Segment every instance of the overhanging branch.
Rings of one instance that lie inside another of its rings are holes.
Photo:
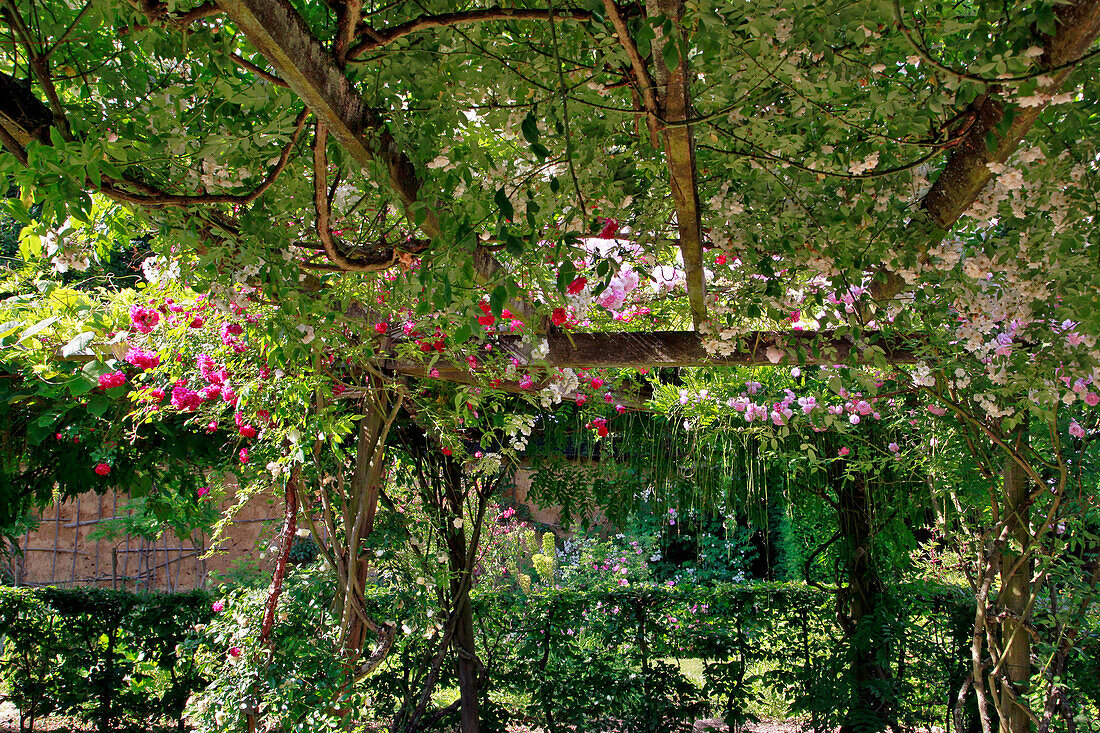
[[[221,0],[221,6],[256,49],[264,55],[283,81],[301,98],[354,161],[364,168],[373,169],[379,165],[385,169],[388,182],[400,197],[409,215],[430,238],[438,241],[443,233],[437,203],[420,199],[421,183],[412,160],[398,147],[379,112],[368,107],[352,84],[339,68],[333,55],[314,37],[297,11],[285,0]],[[500,264],[479,248],[475,248],[471,258],[479,277],[485,281],[497,281],[506,276]],[[536,311],[529,302],[519,301],[512,307],[533,325]]]
[[[988,164],[1005,162],[1017,148],[1024,137],[1047,106],[1046,102],[1028,108],[1008,104],[991,94],[975,102],[973,110],[976,120],[966,137],[954,150],[945,167],[921,203],[924,216],[915,220],[914,232],[923,234],[925,250],[941,240],[978,197],[994,175]],[[1044,69],[1061,69],[1052,73],[1050,83],[1038,89],[1038,93],[1051,95],[1061,88],[1073,69],[1071,63],[1081,58],[1100,33],[1100,0],[1078,0],[1055,8],[1057,29],[1054,35],[1040,39],[1044,52],[1039,62]],[[873,294],[879,300],[891,299],[904,290],[905,282],[899,275],[889,273],[884,282],[874,285]],[[1011,121],[1004,124],[1010,109]]]
[[[422,30],[483,22],[509,20],[547,20],[551,14],[551,9],[504,8],[497,6],[484,9],[422,16],[386,29],[377,30],[366,26],[359,34],[365,38],[352,47],[348,54],[348,60],[354,60],[372,50],[384,47],[402,38]],[[592,20],[592,13],[586,10],[575,8],[553,9],[553,17],[559,19],[571,19],[581,21]]]

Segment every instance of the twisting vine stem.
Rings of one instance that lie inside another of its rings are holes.
[[[565,80],[555,22],[555,14],[552,0],[548,3],[549,7],[548,13],[551,36],[557,73],[559,81],[562,105],[564,135],[566,146],[566,156],[571,178],[582,216],[582,223],[588,220],[585,205],[575,168],[568,103],[568,88]]]

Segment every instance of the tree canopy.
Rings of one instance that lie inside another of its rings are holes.
[[[1028,727],[1020,697],[1031,675],[1030,625],[1046,573],[1077,575],[1083,599],[1095,596],[1094,488],[1082,485],[1083,456],[1095,437],[1100,369],[1097,82],[1100,0],[950,3],[662,0],[517,3],[209,0],[200,3],[1,0],[0,171],[10,186],[2,210],[22,226],[3,304],[0,346],[13,347],[12,370],[57,383],[30,387],[28,405],[71,398],[87,409],[127,396],[138,426],[180,415],[193,426],[226,431],[238,461],[285,488],[287,524],[260,640],[270,631],[297,513],[329,512],[332,562],[340,579],[348,670],[371,671],[393,644],[395,627],[366,619],[364,547],[383,491],[383,447],[401,409],[418,425],[414,451],[450,552],[450,606],[471,630],[467,577],[479,530],[464,536],[463,502],[477,495],[478,521],[503,456],[523,451],[536,419],[492,399],[497,388],[605,410],[584,427],[604,439],[611,421],[645,398],[622,393],[640,380],[582,369],[717,364],[827,366],[802,379],[789,370],[763,388],[752,376],[653,379],[653,402],[692,430],[751,422],[750,439],[813,478],[847,537],[851,627],[871,639],[875,602],[886,592],[870,557],[879,484],[931,444],[908,429],[946,415],[979,472],[944,512],[973,543],[960,550],[976,598],[971,684],[986,723],[986,693],[1016,732]],[[83,272],[125,246],[143,252],[143,286],[102,297],[45,282],[42,270]],[[459,386],[407,382],[400,375],[441,377]],[[855,656],[865,682],[877,675],[873,659]],[[130,456],[113,442],[88,457]],[[339,535],[329,501],[345,510]],[[986,657],[1000,673],[983,679]],[[719,452],[741,461],[732,442]]]
[[[226,298],[267,297],[304,325],[347,315],[349,302],[444,314],[459,342],[480,331],[478,318],[511,309],[513,327],[542,333],[550,324],[613,332],[630,320],[649,330],[693,328],[713,356],[749,353],[752,360],[796,359],[781,342],[769,351],[743,338],[748,328],[843,328],[820,339],[822,346],[885,330],[926,335],[947,327],[983,358],[1004,339],[1059,345],[1057,359],[1088,376],[1095,363],[1097,260],[1092,214],[1095,203],[1095,61],[1090,46],[1100,28],[1100,3],[922,3],[906,9],[900,2],[739,4],[690,2],[483,7],[448,2],[295,4],[282,0],[235,0],[188,7],[142,0],[131,3],[5,3],[3,169],[25,192],[8,210],[28,223],[30,203],[41,204],[41,228],[63,233],[50,254],[56,263],[83,262],[81,243],[64,235],[65,222],[90,218],[95,191],[126,207],[188,282]],[[629,359],[659,363],[660,342]]]

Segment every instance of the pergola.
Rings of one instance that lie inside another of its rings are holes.
[[[638,92],[639,112],[652,143],[664,152],[694,331],[635,333],[558,333],[543,321],[539,330],[549,334],[550,366],[680,366],[717,363],[759,365],[780,363],[911,362],[913,352],[897,339],[885,340],[870,331],[855,337],[824,332],[759,332],[743,337],[749,348],[729,357],[715,357],[704,351],[698,328],[707,322],[707,285],[703,266],[704,228],[700,211],[691,92],[697,80],[685,55],[671,69],[657,52],[651,69],[643,62],[623,18],[624,10],[611,0],[604,0],[604,11],[631,61],[631,83]],[[164,3],[146,0],[137,4],[153,21],[180,28],[205,17],[225,13],[270,63],[271,72],[235,56],[233,60],[268,82],[291,89],[352,160],[364,168],[384,167],[389,185],[408,208],[422,212],[421,231],[429,240],[414,240],[417,251],[427,250],[442,233],[436,203],[422,198],[423,174],[387,131],[384,111],[370,108],[343,70],[348,61],[419,31],[511,18],[591,19],[591,12],[572,8],[521,9],[491,8],[417,17],[393,27],[355,27],[361,3],[338,4],[339,36],[331,49],[320,42],[288,0],[224,0],[208,2],[182,14],[172,14]],[[921,253],[943,238],[995,175],[988,164],[1005,162],[1047,105],[1020,106],[989,93],[969,108],[965,134],[953,144],[947,161],[908,225],[915,251]],[[1041,38],[1042,66],[1049,70],[1048,91],[1058,91],[1100,31],[1100,0],[1080,0],[1057,7],[1057,32]],[[7,92],[0,102],[0,141],[26,165],[26,144],[33,139],[48,143],[56,100],[39,101],[28,87],[7,76],[0,77]],[[235,197],[170,195],[105,177],[97,188],[111,198],[154,206],[183,206]],[[376,261],[354,260],[341,254],[323,235],[333,270],[364,271],[381,269],[394,262],[397,244]],[[883,269],[868,271],[872,294],[881,301],[896,298],[906,288],[898,276]],[[478,275],[487,281],[507,276],[489,248],[473,247],[470,257]],[[649,4],[644,12],[677,21],[683,13],[682,1],[662,0]],[[530,319],[535,308],[521,300],[513,308]],[[17,28],[19,13],[5,6],[5,17]],[[324,181],[324,150],[314,163]],[[908,35],[901,9],[897,7],[900,28]],[[44,68],[45,61],[32,59],[31,68]]]

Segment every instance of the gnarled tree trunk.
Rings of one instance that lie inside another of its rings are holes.
[[[881,660],[883,639],[888,635],[883,634],[885,589],[874,564],[871,544],[873,535],[872,510],[866,479],[861,473],[847,478],[838,464],[834,463],[829,472],[837,494],[837,506],[844,579],[838,584],[837,597],[838,619],[849,641],[852,690],[849,708],[843,718],[841,733],[874,733],[895,725],[894,689],[891,670]]]

